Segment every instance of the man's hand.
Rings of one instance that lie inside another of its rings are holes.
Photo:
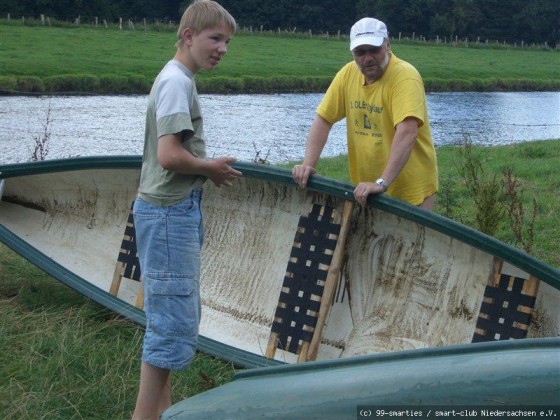
[[[292,170],[292,174],[293,178],[298,185],[302,188],[306,186],[310,176],[318,172],[313,167],[306,165],[301,165],[295,165]]]
[[[384,191],[383,187],[377,183],[369,182],[362,182],[357,185],[354,191],[354,196],[357,202],[363,207],[365,207],[367,202],[367,198],[370,194],[374,194],[383,193]]]

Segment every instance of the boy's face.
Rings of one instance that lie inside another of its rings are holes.
[[[211,70],[215,68],[221,59],[227,53],[227,45],[231,38],[231,33],[227,27],[223,26],[218,26],[206,29],[193,36],[189,28],[185,30],[185,39],[188,47],[187,58],[188,66],[195,74],[199,69]]]

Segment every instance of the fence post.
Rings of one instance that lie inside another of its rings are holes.
[[[122,30],[122,20],[123,20],[121,16],[119,19],[119,29]]]

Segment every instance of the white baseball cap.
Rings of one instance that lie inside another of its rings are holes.
[[[375,18],[363,18],[353,25],[350,32],[350,51],[361,45],[371,45],[376,47],[381,46],[385,38],[388,38],[388,32],[385,23]]]

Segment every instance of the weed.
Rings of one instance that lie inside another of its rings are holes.
[[[449,218],[454,218],[458,204],[457,193],[454,187],[454,179],[450,176],[446,176],[440,179],[440,186],[437,199],[438,205],[441,214]]]
[[[490,177],[485,174],[481,153],[474,150],[469,136],[465,135],[464,143],[462,149],[458,152],[462,158],[458,165],[458,171],[475,204],[475,218],[477,226],[480,231],[489,235],[494,235],[505,214],[505,210],[501,203],[503,199],[503,187],[496,175]]]
[[[505,195],[509,201],[509,205],[507,209],[507,213],[510,221],[513,234],[520,245],[525,252],[531,253],[534,240],[534,228],[537,215],[537,203],[535,198],[532,199],[533,207],[532,212],[527,222],[525,212],[523,201],[523,194],[522,183],[515,178],[511,169],[508,169],[503,172]],[[523,226],[527,224],[526,230]]]
[[[51,105],[49,104],[46,112],[45,121],[42,123],[43,131],[34,137],[35,143],[34,149],[31,156],[31,161],[40,161],[45,160],[49,152],[49,145],[51,133],[50,128],[52,121]]]

